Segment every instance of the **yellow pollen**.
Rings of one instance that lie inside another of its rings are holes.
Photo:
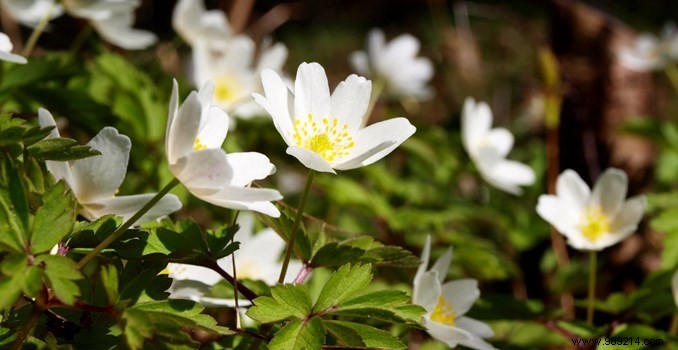
[[[117,188],[112,196],[113,199],[120,191],[119,187],[118,190]]]
[[[580,227],[583,235],[592,242],[594,242],[601,238],[604,235],[609,232],[610,226],[610,221],[608,217],[604,214],[600,207],[589,207],[584,214],[584,219]]]
[[[443,296],[440,295],[437,303],[430,317],[433,321],[453,327],[455,327],[455,322],[457,314],[454,310],[453,306],[445,300]]]
[[[314,119],[312,114],[309,113],[306,119],[295,119],[293,124],[294,128],[292,136],[296,145],[311,151],[319,155],[325,160],[329,162],[336,161],[348,155],[350,149],[354,147],[355,143],[352,137],[348,131],[348,124],[344,124],[340,127],[338,118],[322,118],[319,123]]]
[[[196,138],[194,144],[193,150],[202,150],[207,148],[207,146],[201,142],[200,138]]]

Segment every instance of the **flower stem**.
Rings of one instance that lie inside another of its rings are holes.
[[[76,266],[79,270],[83,267],[103,250],[116,240],[130,227],[146,213],[163,197],[173,188],[181,182],[175,178],[161,190],[147,203],[129,219],[125,222],[115,231],[107,237],[89,253],[78,262]]]
[[[308,198],[313,180],[315,176],[315,171],[311,169],[308,174],[306,183],[301,199],[299,206],[297,209],[295,220],[292,227],[288,244],[282,267],[278,281],[279,284],[283,283],[285,278],[292,252],[295,242],[297,232],[300,225],[304,210],[305,205]]]
[[[54,1],[48,10],[45,15],[36,26],[32,32],[26,44],[21,56],[28,57],[32,51],[38,39],[44,30],[51,19],[52,15],[58,4],[58,2]]]
[[[667,64],[669,65],[666,65],[665,72],[671,83],[676,93],[678,93],[678,69],[675,65],[671,64]]]
[[[235,251],[231,253],[232,267],[233,277],[234,299],[235,303],[236,319],[236,329],[241,329],[240,316],[239,302],[238,295],[238,286],[236,265],[235,256]],[[240,211],[236,210],[233,216],[232,225],[233,228],[236,224]],[[235,235],[238,232],[234,232],[231,239],[231,244],[233,244]]]
[[[589,281],[588,296],[587,319],[587,323],[593,327],[594,302],[595,298],[596,271],[596,257],[597,259],[596,251],[590,251],[589,266]]]
[[[671,324],[669,330],[669,334],[673,336],[677,335],[678,333],[678,313],[674,313]]]

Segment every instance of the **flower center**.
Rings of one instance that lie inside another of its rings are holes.
[[[457,315],[452,305],[446,301],[442,295],[440,295],[437,303],[430,317],[433,321],[453,327],[455,327],[455,322]]]
[[[201,142],[200,138],[196,138],[194,143],[193,150],[202,150],[207,148],[207,146]]]
[[[610,221],[608,217],[604,214],[600,207],[589,207],[584,214],[584,218],[583,222],[580,226],[583,235],[587,238],[592,242],[594,242],[601,238],[604,234],[608,233],[610,228]]]
[[[306,120],[295,119],[293,138],[297,146],[307,149],[319,155],[325,160],[329,162],[335,161],[349,154],[349,150],[355,146],[352,136],[349,135],[348,128],[348,124],[344,124],[340,128],[338,118],[323,118],[320,124],[314,120],[313,115],[309,113]]]
[[[222,77],[214,80],[215,87],[214,96],[217,101],[224,102],[231,102],[236,99],[237,95],[237,91],[236,84],[230,79],[226,77]]]

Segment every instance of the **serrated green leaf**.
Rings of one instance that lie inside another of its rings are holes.
[[[397,323],[406,324],[412,327],[421,328],[419,321],[426,311],[418,305],[404,305],[395,308],[389,309],[374,307],[370,307],[342,310],[344,309],[338,309],[332,312],[331,315],[340,316],[350,316],[368,319],[374,319],[392,323]]]
[[[283,285],[274,286],[271,290],[272,297],[259,297],[254,300],[255,305],[248,310],[247,315],[261,323],[268,323],[280,321],[289,318],[305,319],[311,312],[312,303],[306,288],[302,285],[285,284]]]
[[[130,280],[122,283],[124,287],[119,296],[119,300],[130,300],[132,304],[155,301],[158,300],[166,299],[169,294],[165,291],[171,286],[172,279],[165,275],[157,275],[161,270],[153,268],[155,269],[146,269],[139,272]]]
[[[64,256],[52,255],[41,255],[35,258],[35,264],[44,267],[44,273],[50,286],[52,291],[60,301],[67,305],[73,305],[75,298],[81,294],[79,288],[74,281],[82,278],[82,274],[76,266],[75,262]]]
[[[328,266],[329,267],[340,266],[358,260],[366,252],[362,249],[345,245],[341,245],[336,242],[332,242],[321,247],[314,255],[310,263],[311,266],[316,267]]]
[[[30,248],[33,254],[39,254],[48,251],[72,231],[75,223],[77,203],[75,199],[66,189],[65,183],[61,181],[50,188],[43,196],[43,206],[38,209],[34,219],[30,240]]]
[[[324,339],[324,331],[321,320],[317,317],[313,317],[308,321],[296,320],[290,322],[277,332],[268,345],[269,350],[314,350],[321,349]]]
[[[357,346],[366,347],[389,350],[402,349],[406,349],[406,345],[390,333],[370,326],[351,322],[332,320],[323,320],[324,327],[343,344],[349,346]]]
[[[29,214],[28,203],[26,195],[25,186],[19,175],[19,170],[14,167],[8,158],[6,163],[9,170],[8,179],[8,188],[9,198],[13,214],[17,217],[22,236],[22,242],[26,242],[27,235],[29,227]]]
[[[21,284],[23,279],[21,275],[15,274],[17,275],[7,276],[0,279],[0,293],[3,297],[0,300],[0,311],[5,310],[11,307],[21,295]]]
[[[25,295],[32,298],[37,296],[39,290],[42,286],[42,279],[43,273],[42,269],[37,266],[33,265],[34,266],[28,266],[23,274],[22,273],[23,277],[21,285],[22,290]]]
[[[0,188],[0,248],[9,251],[18,253],[23,251],[23,246],[21,228],[16,215],[11,209],[11,205],[9,201],[9,193],[4,189]]]
[[[414,255],[410,252],[398,246],[385,246],[369,250],[367,253],[371,255],[376,255],[378,258],[374,265],[384,266],[416,268],[421,263],[418,257]]]
[[[27,148],[29,154],[38,159],[54,161],[67,161],[81,159],[94,156],[101,155],[99,151],[85,145],[79,145],[75,140],[64,138],[54,138],[50,139],[44,139],[34,144]]]
[[[405,292],[396,290],[385,290],[383,291],[377,291],[366,294],[347,300],[339,305],[340,309],[354,309],[366,307],[373,307],[388,308],[405,304],[409,302],[410,298]]]
[[[354,265],[352,268],[350,264],[347,264],[338,269],[329,279],[323,288],[313,309],[314,313],[322,312],[343,302],[351,297],[357,292],[364,288],[372,280],[371,265]]]
[[[118,271],[114,265],[103,265],[101,268],[100,275],[101,279],[109,304],[115,303],[118,299],[118,292],[119,288],[118,277]]]

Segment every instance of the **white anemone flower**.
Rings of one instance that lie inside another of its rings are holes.
[[[618,56],[619,62],[624,66],[630,69],[638,71],[648,71],[664,69],[667,65],[672,64],[678,59],[678,31],[676,27],[673,23],[667,23],[664,27],[662,35],[659,39],[652,34],[646,33],[640,34],[634,41],[632,46],[620,49]]]
[[[4,33],[0,32],[0,60],[21,64],[27,63],[27,59],[20,55],[11,53],[13,46],[8,36]]]
[[[487,324],[469,317],[463,316],[472,306],[479,297],[480,293],[476,279],[465,279],[447,282],[443,284],[452,258],[452,247],[435,262],[431,269],[427,271],[429,261],[431,241],[429,236],[423,249],[421,258],[422,262],[419,267],[415,276],[413,285],[413,303],[421,306],[427,311],[423,318],[423,325],[427,328],[427,332],[434,338],[453,348],[459,345],[481,350],[495,348],[483,339],[494,336],[494,332]]]
[[[177,32],[189,45],[194,46],[201,40],[210,41],[221,41],[229,39],[233,36],[233,32],[224,13],[219,10],[206,10],[203,0],[180,0],[175,6],[173,13],[172,22],[173,27]]]
[[[209,203],[226,208],[257,211],[270,216],[279,217],[280,213],[270,201],[282,199],[278,191],[272,189],[248,188],[252,181],[263,179],[275,172],[275,167],[265,155],[256,152],[226,153],[221,147],[227,135],[229,118],[227,114],[211,102],[215,87],[210,81],[198,92],[191,92],[179,109],[178,102],[178,85],[174,82],[168,117],[165,145],[170,171],[195,196]]]
[[[99,132],[87,145],[99,151],[101,155],[68,162],[46,161],[47,168],[57,181],[63,179],[72,191],[82,208],[80,214],[91,221],[108,214],[114,214],[123,217],[125,221],[130,218],[152,199],[157,193],[122,196],[116,195],[126,173],[131,145],[131,141],[127,136],[119,134],[115,128],[107,127]],[[182,204],[175,195],[167,194],[135,223],[140,224],[166,216],[180,209]],[[39,124],[43,127],[56,125],[52,115],[46,110],[41,108],[38,113]],[[58,130],[54,128],[47,138],[56,138],[60,137]]]
[[[280,257],[285,248],[285,242],[272,229],[267,228],[254,235],[254,219],[251,213],[242,212],[238,218],[239,230],[235,236],[235,240],[240,242],[240,247],[236,252],[236,264],[237,280],[260,280],[271,286],[275,285],[281,268]],[[206,296],[212,286],[223,280],[221,276],[211,269],[193,265],[169,263],[166,270],[168,274],[174,280],[169,290],[171,299],[187,299],[195,301],[207,306],[234,306],[234,300],[217,298]],[[225,271],[230,274],[232,270],[232,259],[230,255],[217,261],[218,265]],[[290,260],[289,271],[301,271],[302,263],[297,260]],[[293,274],[288,274],[285,283],[292,283],[295,277]],[[241,300],[239,306],[245,306],[251,305],[247,300]]]
[[[409,33],[398,36],[387,44],[383,32],[379,29],[372,29],[368,35],[367,51],[356,51],[351,54],[350,61],[354,69],[360,74],[375,80],[382,80],[385,85],[385,91],[394,97],[411,96],[421,99],[431,98],[433,94],[431,88],[427,85],[433,75],[433,66],[429,58],[417,57],[420,47],[420,41]]]
[[[536,210],[538,214],[552,225],[567,238],[568,243],[574,248],[580,250],[598,251],[615,244],[623,240],[635,232],[646,208],[646,197],[641,195],[625,200],[627,192],[628,181],[625,173],[619,169],[609,168],[601,175],[595,184],[592,191],[576,172],[572,170],[565,170],[558,178],[556,184],[556,195],[540,195]]]
[[[416,129],[406,118],[396,118],[387,120],[362,128],[369,102],[372,86],[370,81],[356,75],[352,75],[338,85],[331,96],[325,70],[317,63],[302,63],[298,69],[293,93],[278,74],[268,69],[261,72],[265,95],[253,94],[256,100],[272,117],[275,127],[288,145],[287,153],[295,157],[305,166],[316,171],[333,173],[337,170],[347,170],[371,164],[382,158],[391,152],[414,133]]]
[[[117,46],[127,49],[143,49],[157,42],[157,37],[151,32],[132,28],[135,18],[134,10],[141,4],[138,0],[63,0],[60,5],[53,0],[2,0],[3,5],[11,16],[28,26],[34,26],[51,11],[51,19],[58,17],[65,11],[70,15],[88,20],[103,39]]]
[[[467,98],[464,103],[461,122],[463,146],[470,156],[485,181],[503,191],[516,195],[522,194],[522,189],[518,186],[530,185],[534,183],[535,179],[534,171],[528,166],[519,162],[505,159],[512,148],[514,141],[513,135],[507,130],[503,128],[492,128],[493,115],[490,107],[484,102],[476,103],[473,98]]]

